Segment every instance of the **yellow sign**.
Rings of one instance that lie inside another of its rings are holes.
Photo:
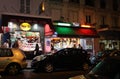
[[[28,23],[23,23],[20,25],[20,29],[26,31],[30,30],[31,29],[31,25]]]

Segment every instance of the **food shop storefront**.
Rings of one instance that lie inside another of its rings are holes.
[[[105,28],[103,29],[99,29],[98,32],[100,36],[100,42],[99,40],[100,46],[100,50],[117,50],[115,49],[119,50],[120,48],[120,36],[119,38],[120,30],[118,29],[113,29]]]
[[[9,38],[11,42],[11,48],[12,46],[15,42],[15,41],[19,41],[19,48],[24,51],[27,52],[33,51],[35,50],[35,46],[37,42],[39,45],[39,49],[40,51],[44,51],[44,45],[45,35],[49,36],[52,35],[53,31],[50,29],[52,29],[51,25],[52,27],[52,23],[50,18],[48,17],[33,16],[31,15],[23,15],[19,14],[21,15],[16,14],[12,15],[14,14],[2,14],[2,25],[3,29],[7,29],[7,32],[9,32],[10,36]],[[48,28],[46,31],[45,28]],[[45,33],[46,32],[48,33]]]
[[[54,50],[56,50],[56,51],[61,49],[64,48],[73,48],[71,47],[79,48],[80,44],[84,50],[85,49],[92,54],[93,54],[93,53],[95,49],[95,43],[94,45],[95,38],[98,38],[98,35],[96,30],[94,29],[96,28],[87,27],[83,27],[78,24],[79,25],[74,25],[70,23],[53,23],[53,24],[55,31],[54,35],[51,37],[47,39],[50,41],[51,41],[51,45],[53,46]]]

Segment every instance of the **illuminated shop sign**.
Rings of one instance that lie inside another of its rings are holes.
[[[29,15],[24,15],[10,14],[2,14],[2,21],[1,22],[2,26],[7,26],[8,24],[8,22],[19,23],[27,22],[31,24],[39,24],[43,25],[48,24],[51,26],[52,26],[52,22],[50,17],[37,16]]]
[[[90,28],[92,27],[89,25],[81,25],[81,27]]]
[[[53,23],[53,25],[64,26],[73,26],[69,23]]]
[[[76,22],[72,23],[66,23],[62,22],[64,23],[60,22],[56,22],[58,23],[53,23],[53,25],[62,26],[70,26],[75,27],[79,27],[81,25],[78,23],[74,23]]]
[[[24,23],[26,22],[22,23],[20,26],[20,29],[24,31],[27,31],[31,29],[31,25],[28,23]]]

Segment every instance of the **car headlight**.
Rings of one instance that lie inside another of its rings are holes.
[[[33,61],[40,61],[45,59],[47,57],[44,55],[40,55],[35,57],[34,56]]]

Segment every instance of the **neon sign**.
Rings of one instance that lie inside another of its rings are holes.
[[[20,25],[20,29],[24,31],[27,31],[31,29],[31,25],[28,23],[25,22]]]

